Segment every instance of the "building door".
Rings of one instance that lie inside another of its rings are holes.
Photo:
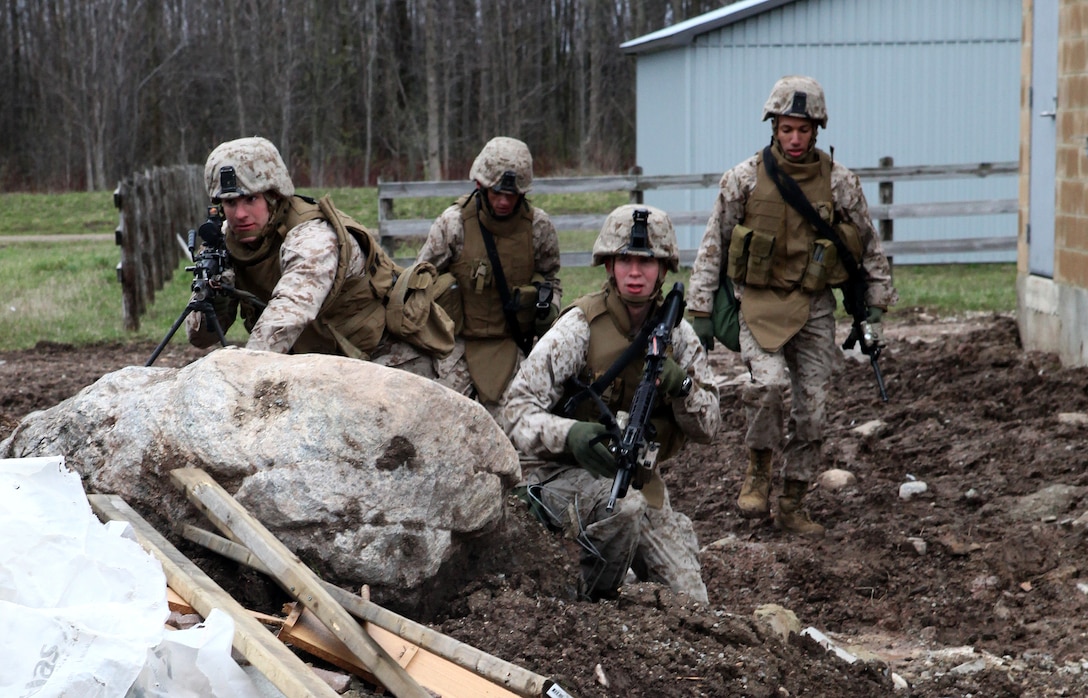
[[[1053,279],[1055,248],[1056,135],[1058,39],[1058,0],[1034,0],[1032,45],[1031,104],[1030,126],[1031,130],[1030,150],[1028,254],[1029,270],[1031,274]]]

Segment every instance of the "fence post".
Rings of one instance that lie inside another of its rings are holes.
[[[893,202],[893,181],[880,181],[879,186],[879,203],[890,206]],[[893,220],[890,218],[879,219],[879,231],[881,242],[889,242],[893,240]],[[892,168],[894,165],[894,158],[890,156],[880,157],[879,166],[883,168]],[[892,257],[888,256],[889,267],[892,263]]]
[[[629,202],[633,204],[644,204],[644,193],[639,187],[640,185],[636,184],[636,188],[629,192]],[[637,178],[643,174],[643,169],[639,166],[636,165],[629,170],[629,174],[634,176]]]
[[[387,236],[384,232],[386,228],[384,222],[395,219],[394,206],[394,200],[391,198],[386,198],[381,196],[383,177],[379,175],[377,179],[377,186],[379,198],[378,203],[378,229],[380,245],[390,256],[394,256],[395,241],[392,236]]]

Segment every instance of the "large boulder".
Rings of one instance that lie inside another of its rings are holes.
[[[83,477],[88,492],[116,493],[159,524],[193,523],[210,526],[173,486],[168,473],[178,467],[202,467],[303,560],[331,580],[391,588],[416,588],[428,580],[464,545],[479,545],[481,534],[494,529],[503,516],[504,490],[521,476],[517,453],[484,407],[435,383],[406,372],[352,359],[322,355],[282,355],[231,348],[218,350],[183,368],[128,367],[107,375],[73,397],[49,409],[30,414],[0,446],[0,458],[60,455]]]

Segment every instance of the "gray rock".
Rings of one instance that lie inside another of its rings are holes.
[[[152,520],[209,526],[173,487],[168,472],[179,467],[202,467],[308,564],[330,579],[413,588],[434,576],[460,545],[501,520],[505,489],[520,478],[519,458],[506,436],[482,406],[435,383],[406,372],[346,358],[314,354],[289,356],[231,348],[218,350],[181,369],[130,367],[111,373],[59,405],[29,415],[0,446],[0,458],[59,455],[83,477],[87,491],[118,494]]]

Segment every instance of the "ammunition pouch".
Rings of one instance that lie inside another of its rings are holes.
[[[837,250],[834,244],[829,240],[821,238],[814,241],[808,264],[801,282],[801,289],[812,294],[821,291],[827,286],[829,277],[833,269],[837,268],[841,269],[838,258]]]
[[[773,234],[751,229],[741,225],[736,225],[730,243],[727,270],[728,276],[735,281],[756,287],[764,287],[769,284],[771,277],[775,239]]]

